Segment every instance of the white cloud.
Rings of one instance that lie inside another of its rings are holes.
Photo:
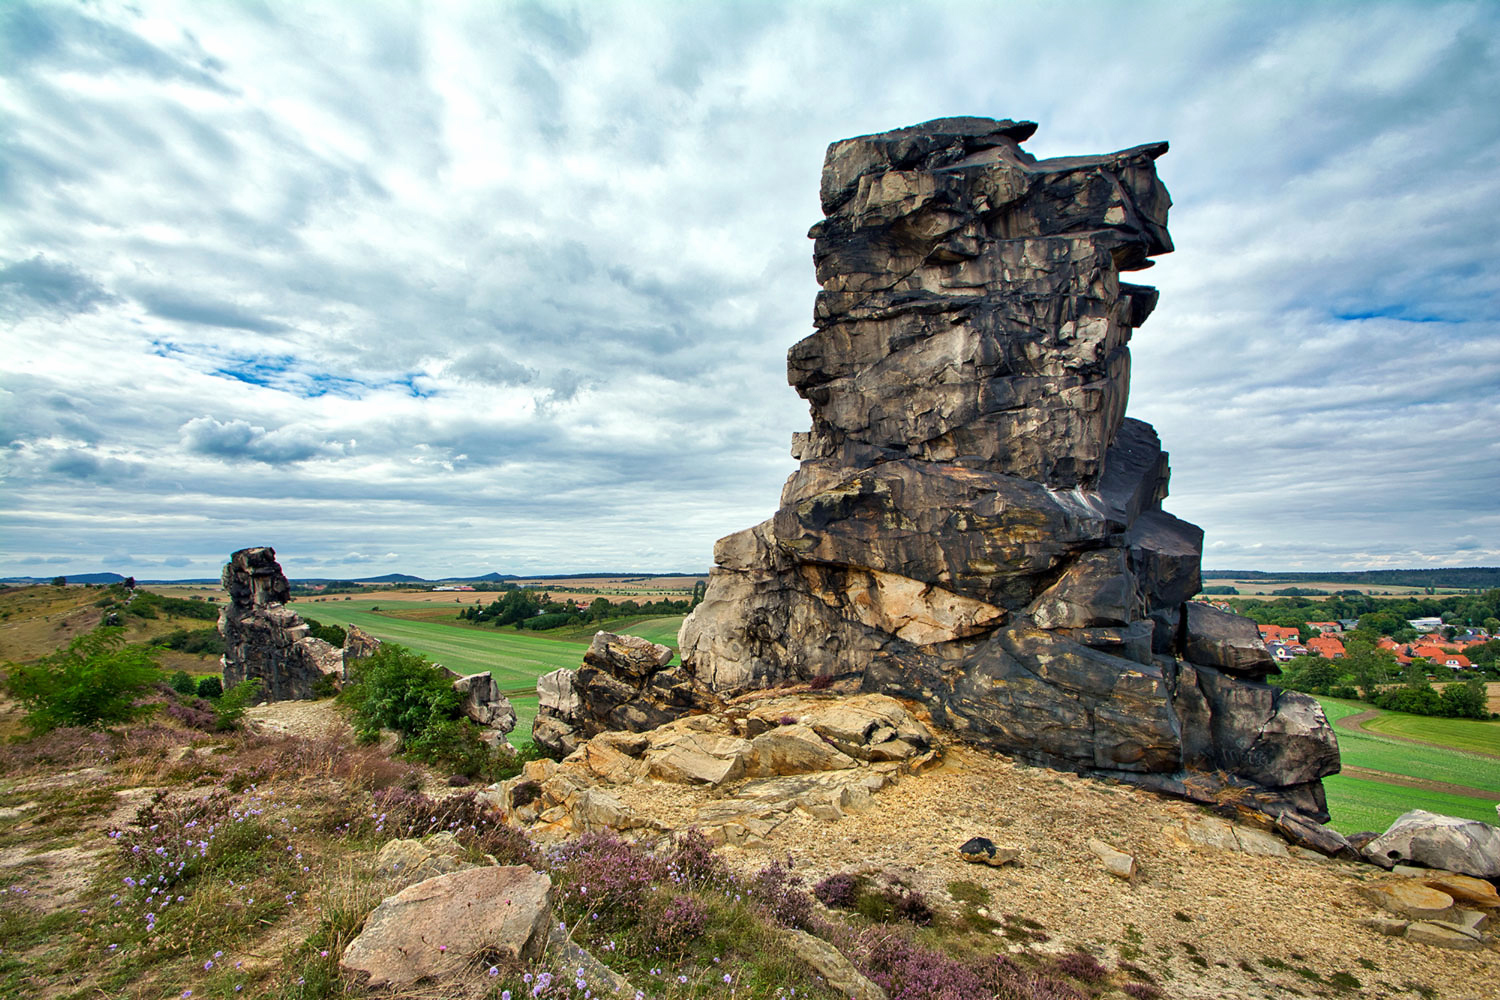
[[[1036,118],[1038,155],[1096,152],[1166,137],[1174,148],[1158,164],[1177,201],[1171,226],[1179,249],[1152,272],[1163,304],[1136,337],[1132,414],[1154,421],[1174,459],[1173,510],[1208,529],[1210,567],[1312,567],[1495,562],[1500,366],[1489,220],[1500,210],[1500,33],[1495,9],[1471,4],[1092,6],[1009,4],[566,4],[204,6],[155,0],[142,4],[9,4],[0,22],[1,162],[0,313],[8,322],[3,409],[7,564],[53,557],[84,573],[123,553],[206,576],[234,547],[273,543],[293,572],[333,573],[373,558],[410,573],[706,567],[714,539],[771,513],[807,408],[784,383],[784,350],[808,331],[814,290],[806,227],[817,218],[817,176],[828,141],[953,113]]]

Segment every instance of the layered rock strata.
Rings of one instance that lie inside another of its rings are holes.
[[[713,700],[680,665],[672,666],[672,649],[639,637],[599,631],[585,653],[580,669],[564,668],[539,677],[537,688],[539,703],[531,734],[538,745],[558,756],[570,755],[581,743],[602,732],[616,730],[642,732],[690,713],[708,708]]]
[[[1173,248],[1166,227],[1169,198],[1153,163],[1168,147],[1159,142],[1100,156],[1039,160],[1020,149],[1034,123],[958,117],[835,143],[827,150],[821,194],[825,219],[810,230],[819,282],[813,333],[788,352],[789,381],[811,405],[812,430],[793,436],[793,455],[801,460],[772,519],[719,541],[706,597],[680,631],[684,669],[718,697],[812,678],[917,699],[964,738],[1046,765],[1117,776],[1204,799],[1229,797],[1297,824],[1326,819],[1320,778],[1339,769],[1335,737],[1315,700],[1262,683],[1274,666],[1251,622],[1187,600],[1199,591],[1202,530],[1161,510],[1168,486],[1168,460],[1151,425],[1125,417],[1130,365],[1127,341],[1156,305],[1156,289],[1120,280]]]
[[[251,678],[260,679],[263,698],[269,701],[316,698],[326,684],[340,685],[345,676],[346,650],[310,635],[310,627],[287,604],[290,598],[290,585],[270,547],[251,547],[234,552],[222,572],[222,585],[230,597],[220,614],[218,629],[226,644],[220,663],[227,687]],[[351,630],[345,646],[353,645],[347,659],[351,661],[373,652],[379,641],[358,630]]]
[[[517,777],[491,786],[480,795],[537,839],[556,840],[583,833],[608,831],[637,835],[657,834],[665,828],[649,806],[662,785],[699,789],[710,794],[692,814],[691,824],[714,842],[759,847],[768,834],[793,816],[830,822],[873,805],[872,795],[906,774],[917,773],[940,761],[940,750],[929,729],[897,700],[881,695],[821,696],[807,692],[787,695],[757,694],[707,712],[681,717],[640,733],[617,728],[595,733],[560,762],[544,759],[528,762]]]

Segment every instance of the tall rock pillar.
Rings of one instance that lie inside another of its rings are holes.
[[[1164,141],[1104,155],[1038,160],[1020,148],[1035,124],[983,118],[952,118],[832,144],[825,160],[820,194],[825,218],[810,231],[819,282],[813,333],[788,351],[788,380],[811,405],[812,427],[792,440],[799,464],[772,519],[719,541],[707,595],[680,631],[683,665],[719,696],[816,677],[925,701],[937,719],[974,741],[1052,766],[1114,775],[1181,792],[1234,783],[1256,808],[1326,818],[1319,778],[1338,769],[1337,742],[1315,701],[1261,683],[1274,666],[1249,621],[1186,602],[1199,590],[1202,530],[1161,510],[1168,486],[1168,460],[1151,425],[1125,416],[1130,370],[1129,339],[1157,305],[1156,289],[1120,279],[1173,249],[1166,225],[1170,199],[1154,168]]]

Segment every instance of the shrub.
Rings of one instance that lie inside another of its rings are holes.
[[[311,618],[303,618],[304,623],[308,625],[310,636],[323,640],[338,648],[342,648],[347,638],[346,630],[342,627],[335,624],[324,624]]]
[[[223,693],[217,702],[208,703],[215,715],[217,730],[226,731],[237,728],[246,710],[259,692],[261,681],[257,678],[247,678]]]
[[[424,657],[394,643],[384,643],[374,654],[354,665],[339,700],[353,710],[357,729],[365,733],[377,733],[382,728],[394,730],[402,736],[403,742],[435,722],[456,719],[461,700],[452,687],[452,680]]]
[[[794,928],[805,927],[811,915],[811,897],[801,888],[803,880],[792,872],[790,862],[785,866],[778,862],[773,863],[757,872],[753,880],[753,894],[768,909],[771,916],[777,923]]]
[[[681,952],[702,934],[708,920],[708,911],[704,905],[691,897],[678,895],[672,898],[653,921],[653,937],[664,947],[673,952]]]
[[[191,696],[196,694],[196,684],[191,676],[180,670],[173,673],[168,682],[173,691],[179,694]]]
[[[195,654],[222,654],[225,650],[222,638],[215,627],[206,627],[193,630],[178,628],[156,640],[156,644],[175,650]]]
[[[852,909],[857,901],[860,881],[857,876],[846,873],[837,873],[826,878],[814,886],[813,893],[823,904],[831,908]]]
[[[129,721],[149,713],[153,707],[136,704],[138,698],[147,692],[160,677],[154,661],[154,651],[125,645],[120,628],[100,629],[74,639],[64,651],[44,658],[36,664],[27,666],[9,665],[5,688],[26,709],[26,724],[36,734],[62,726],[97,726]]]
[[[1057,957],[1052,964],[1058,973],[1089,983],[1100,983],[1109,976],[1109,970],[1093,956],[1083,952],[1073,952]]]
[[[662,873],[656,860],[640,848],[608,834],[590,833],[566,845],[557,856],[562,865],[560,876],[567,901],[607,918],[621,918],[634,921],[643,910],[647,893],[653,881]]]
[[[217,727],[215,714],[211,703],[195,698],[189,702],[169,702],[165,708],[166,714],[191,728],[207,732],[215,731]]]
[[[198,697],[210,700],[220,698],[224,692],[221,678],[216,675],[204,677],[199,679],[196,692]]]
[[[664,859],[669,876],[675,876],[687,885],[699,888],[718,888],[726,886],[733,880],[727,864],[715,851],[705,836],[697,829],[689,829],[677,835],[672,841]]]

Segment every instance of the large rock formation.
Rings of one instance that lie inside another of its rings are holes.
[[[1114,775],[1198,797],[1234,798],[1268,813],[1326,819],[1320,778],[1339,769],[1336,741],[1316,701],[1261,683],[1274,666],[1251,622],[1186,601],[1199,590],[1202,530],[1161,510],[1168,483],[1167,457],[1150,425],[1126,417],[1130,336],[1157,304],[1156,289],[1119,280],[1172,248],[1165,224],[1170,200],[1154,169],[1165,142],[1108,154],[1039,161],[1019,148],[1034,123],[958,117],[835,143],[827,150],[821,190],[825,219],[811,229],[820,292],[811,334],[788,352],[789,381],[811,405],[812,431],[794,436],[793,454],[801,460],[772,519],[719,541],[707,596],[680,631],[684,667],[719,697],[810,678],[918,699],[968,739],[1050,766]]]

